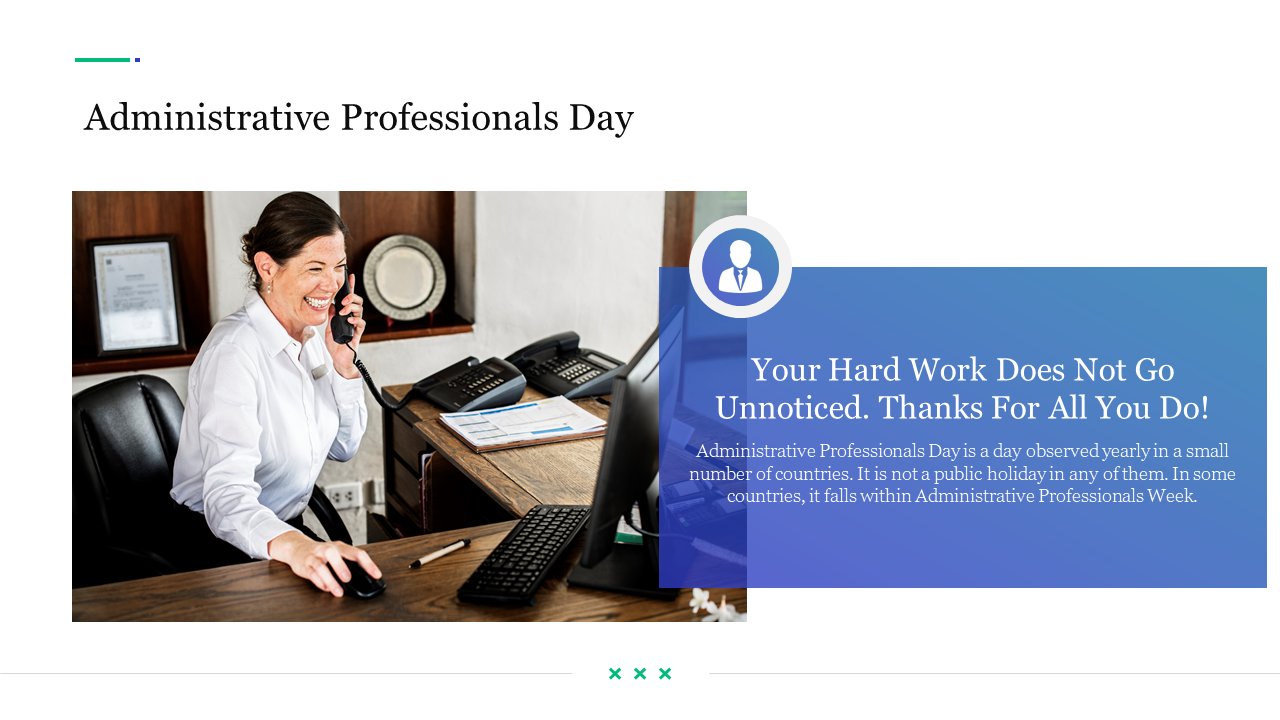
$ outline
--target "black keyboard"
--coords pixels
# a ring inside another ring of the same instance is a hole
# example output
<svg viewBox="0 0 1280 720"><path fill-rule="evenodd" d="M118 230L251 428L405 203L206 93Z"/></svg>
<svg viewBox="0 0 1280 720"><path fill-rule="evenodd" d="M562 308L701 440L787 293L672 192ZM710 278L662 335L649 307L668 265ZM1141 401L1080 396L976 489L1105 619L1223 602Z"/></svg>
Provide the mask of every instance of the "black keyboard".
<svg viewBox="0 0 1280 720"><path fill-rule="evenodd" d="M492 604L535 605L534 594L585 523L591 506L540 505L532 509L490 554L458 591L458 598L463 601Z"/></svg>

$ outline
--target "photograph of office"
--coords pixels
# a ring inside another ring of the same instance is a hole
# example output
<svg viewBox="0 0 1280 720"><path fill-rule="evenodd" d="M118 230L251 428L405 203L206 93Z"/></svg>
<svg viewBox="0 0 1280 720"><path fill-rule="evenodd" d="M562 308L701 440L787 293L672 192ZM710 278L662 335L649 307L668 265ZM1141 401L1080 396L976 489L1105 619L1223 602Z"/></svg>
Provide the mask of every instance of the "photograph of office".
<svg viewBox="0 0 1280 720"><path fill-rule="evenodd" d="M699 229L722 217L746 213L746 192L224 192L73 192L73 620L690 620L691 589L651 592L585 568L612 562L642 576L657 554L620 518L656 467L657 426L646 419L657 401L658 266L684 264ZM494 411L482 432L440 416ZM746 612L744 589L712 589L711 594Z"/></svg>

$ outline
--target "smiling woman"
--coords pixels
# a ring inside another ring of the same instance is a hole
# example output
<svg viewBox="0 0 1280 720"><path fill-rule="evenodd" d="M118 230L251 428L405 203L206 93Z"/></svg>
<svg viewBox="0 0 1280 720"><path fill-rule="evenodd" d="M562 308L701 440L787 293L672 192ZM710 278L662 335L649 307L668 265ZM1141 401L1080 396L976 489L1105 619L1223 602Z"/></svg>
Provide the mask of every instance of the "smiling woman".
<svg viewBox="0 0 1280 720"><path fill-rule="evenodd" d="M347 228L336 212L320 199L307 193L288 193L268 203L259 220L242 238L243 259L250 268L250 288L242 308L215 324L191 368L187 402L175 461L172 497L182 505L173 523L174 535L195 550L188 566L211 567L267 557L284 562L320 589L338 595L352 575L343 559L357 562L376 579L381 573L364 551L339 542L322 542L300 522L324 460L346 461L355 454L368 421L361 381L352 361L365 327L362 298L349 292L336 308L333 301L341 285L355 279L347 273ZM354 338L343 346L334 342L329 321L339 314L353 326Z"/></svg>

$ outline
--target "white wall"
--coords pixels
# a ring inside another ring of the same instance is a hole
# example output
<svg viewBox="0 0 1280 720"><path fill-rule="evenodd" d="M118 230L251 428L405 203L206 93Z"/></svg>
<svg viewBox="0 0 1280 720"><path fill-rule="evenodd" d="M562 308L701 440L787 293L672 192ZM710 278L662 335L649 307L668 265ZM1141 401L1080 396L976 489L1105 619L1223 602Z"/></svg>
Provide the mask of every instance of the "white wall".
<svg viewBox="0 0 1280 720"><path fill-rule="evenodd" d="M466 334L368 343L361 346L359 356L380 386L414 382L469 354L481 358L504 356L541 337L566 330L578 331L584 345L626 361L656 327L658 307L658 268L661 262L664 198L663 192L594 192L500 193L476 192L474 196L474 217L460 217L460 229L468 233L474 227L474 297L459 298L460 308L475 302L475 330ZM211 311L217 319L241 307L247 287L247 268L240 261L240 236L255 223L263 207L280 192L211 192L206 195L206 222L210 259ZM348 463L327 463L318 480L321 484L382 478L382 412L366 389L371 421L358 454ZM186 402L188 368L144 371L166 379ZM120 374L72 377L73 393ZM338 192L315 193L338 208ZM464 213L472 198L458 207Z"/></svg>
<svg viewBox="0 0 1280 720"><path fill-rule="evenodd" d="M478 333L492 354L506 354L544 336L571 329L581 334L584 344L624 360L630 358L656 326L658 318L658 268L661 263L664 193L550 193L477 193L476 201L477 268L476 291Z"/></svg>

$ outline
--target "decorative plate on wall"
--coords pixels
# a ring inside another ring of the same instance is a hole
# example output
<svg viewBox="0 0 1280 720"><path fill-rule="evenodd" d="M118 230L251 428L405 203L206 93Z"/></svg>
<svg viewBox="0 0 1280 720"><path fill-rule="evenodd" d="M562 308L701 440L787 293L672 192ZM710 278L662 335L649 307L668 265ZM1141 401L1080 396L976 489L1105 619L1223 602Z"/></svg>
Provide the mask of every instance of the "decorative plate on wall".
<svg viewBox="0 0 1280 720"><path fill-rule="evenodd" d="M371 252L364 266L363 279L365 292L375 308L388 317L398 320L415 320L425 316L436 308L443 298L446 286L445 268L439 254L427 242L415 236L402 234L389 237L378 243Z"/></svg>

